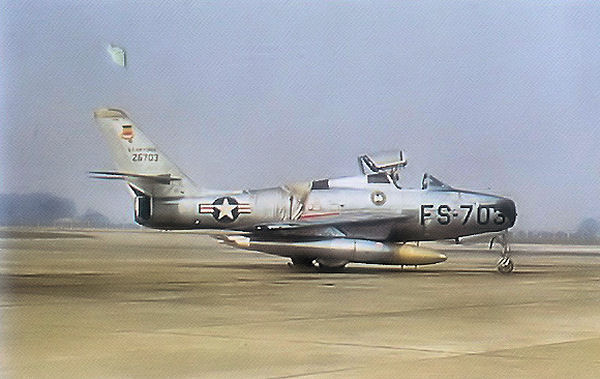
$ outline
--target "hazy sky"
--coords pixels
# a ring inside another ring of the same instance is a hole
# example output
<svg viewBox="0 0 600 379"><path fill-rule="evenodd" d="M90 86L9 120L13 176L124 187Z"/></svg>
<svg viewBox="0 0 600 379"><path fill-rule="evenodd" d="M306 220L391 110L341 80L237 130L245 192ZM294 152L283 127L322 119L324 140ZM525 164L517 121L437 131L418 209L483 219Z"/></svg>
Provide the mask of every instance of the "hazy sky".
<svg viewBox="0 0 600 379"><path fill-rule="evenodd" d="M573 230L582 217L600 217L600 148L600 4L596 1L280 1L100 2L99 1L4 1L0 7L0 189L1 193L46 191L75 199L80 212L91 206L118 221L132 220L132 203L124 184L87 179L88 170L115 168L91 114L96 107L113 106L125 108L137 124L195 181L209 188L254 188L313 178L357 174L357 154L394 148L404 148L409 160L404 182L417 187L424 170L459 188L488 189L515 199L518 209L518 229ZM112 63L105 49L110 43L125 47L129 56L126 70Z"/></svg>

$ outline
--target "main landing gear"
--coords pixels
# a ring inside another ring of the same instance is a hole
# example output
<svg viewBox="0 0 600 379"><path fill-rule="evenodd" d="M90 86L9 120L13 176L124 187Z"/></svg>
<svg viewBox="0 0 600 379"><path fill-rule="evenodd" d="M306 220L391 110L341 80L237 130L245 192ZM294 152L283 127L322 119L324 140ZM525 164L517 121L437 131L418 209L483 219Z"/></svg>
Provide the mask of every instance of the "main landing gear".
<svg viewBox="0 0 600 379"><path fill-rule="evenodd" d="M514 264L510 257L510 245L508 239L508 233L503 233L494 237L490 240L490 244L489 249L492 249L494 242L498 242L502 247L501 256L497 263L497 268L499 272L503 274L507 274L512 272L514 268Z"/></svg>
<svg viewBox="0 0 600 379"><path fill-rule="evenodd" d="M302 271L303 271L316 268L315 267L314 263L314 259L310 258L292 258L292 262L288 262L288 267L289 267L295 270Z"/></svg>
<svg viewBox="0 0 600 379"><path fill-rule="evenodd" d="M345 266L348 262L346 261L329 260L321 259L306 258L302 257L302 258L296 257L298 258L292 258L292 262L288 262L288 267L298 271L312 270L316 269L321 272L340 272L344 270Z"/></svg>

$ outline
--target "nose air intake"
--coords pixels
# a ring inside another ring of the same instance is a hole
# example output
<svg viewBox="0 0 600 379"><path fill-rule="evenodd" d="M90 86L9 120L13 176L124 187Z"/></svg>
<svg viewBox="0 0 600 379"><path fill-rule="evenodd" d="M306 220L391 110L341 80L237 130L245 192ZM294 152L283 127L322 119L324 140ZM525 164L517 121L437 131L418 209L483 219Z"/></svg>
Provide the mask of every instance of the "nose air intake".
<svg viewBox="0 0 600 379"><path fill-rule="evenodd" d="M512 227L515 223L516 219L516 207L514 201L506 198L503 198L496 203L496 208L503 213L508 220L508 227Z"/></svg>

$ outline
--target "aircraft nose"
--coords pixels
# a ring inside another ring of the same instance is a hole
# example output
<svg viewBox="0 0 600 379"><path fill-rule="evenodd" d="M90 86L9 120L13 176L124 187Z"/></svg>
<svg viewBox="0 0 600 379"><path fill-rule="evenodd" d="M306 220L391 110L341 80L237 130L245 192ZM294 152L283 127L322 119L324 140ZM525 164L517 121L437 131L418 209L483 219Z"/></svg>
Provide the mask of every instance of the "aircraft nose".
<svg viewBox="0 0 600 379"><path fill-rule="evenodd" d="M502 212L503 215L507 218L508 222L508 227L512 227L516 220L516 206L513 200L506 198L500 198L496 204L496 209Z"/></svg>

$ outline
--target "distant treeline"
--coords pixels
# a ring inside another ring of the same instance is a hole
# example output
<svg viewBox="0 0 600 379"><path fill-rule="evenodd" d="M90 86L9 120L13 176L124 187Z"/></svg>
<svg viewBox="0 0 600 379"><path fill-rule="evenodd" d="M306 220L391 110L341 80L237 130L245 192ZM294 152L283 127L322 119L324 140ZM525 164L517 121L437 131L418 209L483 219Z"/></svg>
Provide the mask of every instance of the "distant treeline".
<svg viewBox="0 0 600 379"><path fill-rule="evenodd" d="M45 193L32 193L28 194L0 194L0 225L13 226L78 226L101 227L109 227L113 225L107 217L95 210L89 209L82 214L78 214L75 204L72 200Z"/></svg>
<svg viewBox="0 0 600 379"><path fill-rule="evenodd" d="M593 218L585 218L578 225L576 231L572 232L558 231L560 232L546 232L542 231L528 232L519 232L519 231L512 233L513 239L517 241L539 243L558 243L581 244L600 244L600 222Z"/></svg>
<svg viewBox="0 0 600 379"><path fill-rule="evenodd" d="M600 238L596 235L589 235L576 232L571 232L571 233L559 231L560 232L532 231L518 231L510 233L510 242L533 243L569 244L600 244Z"/></svg>

